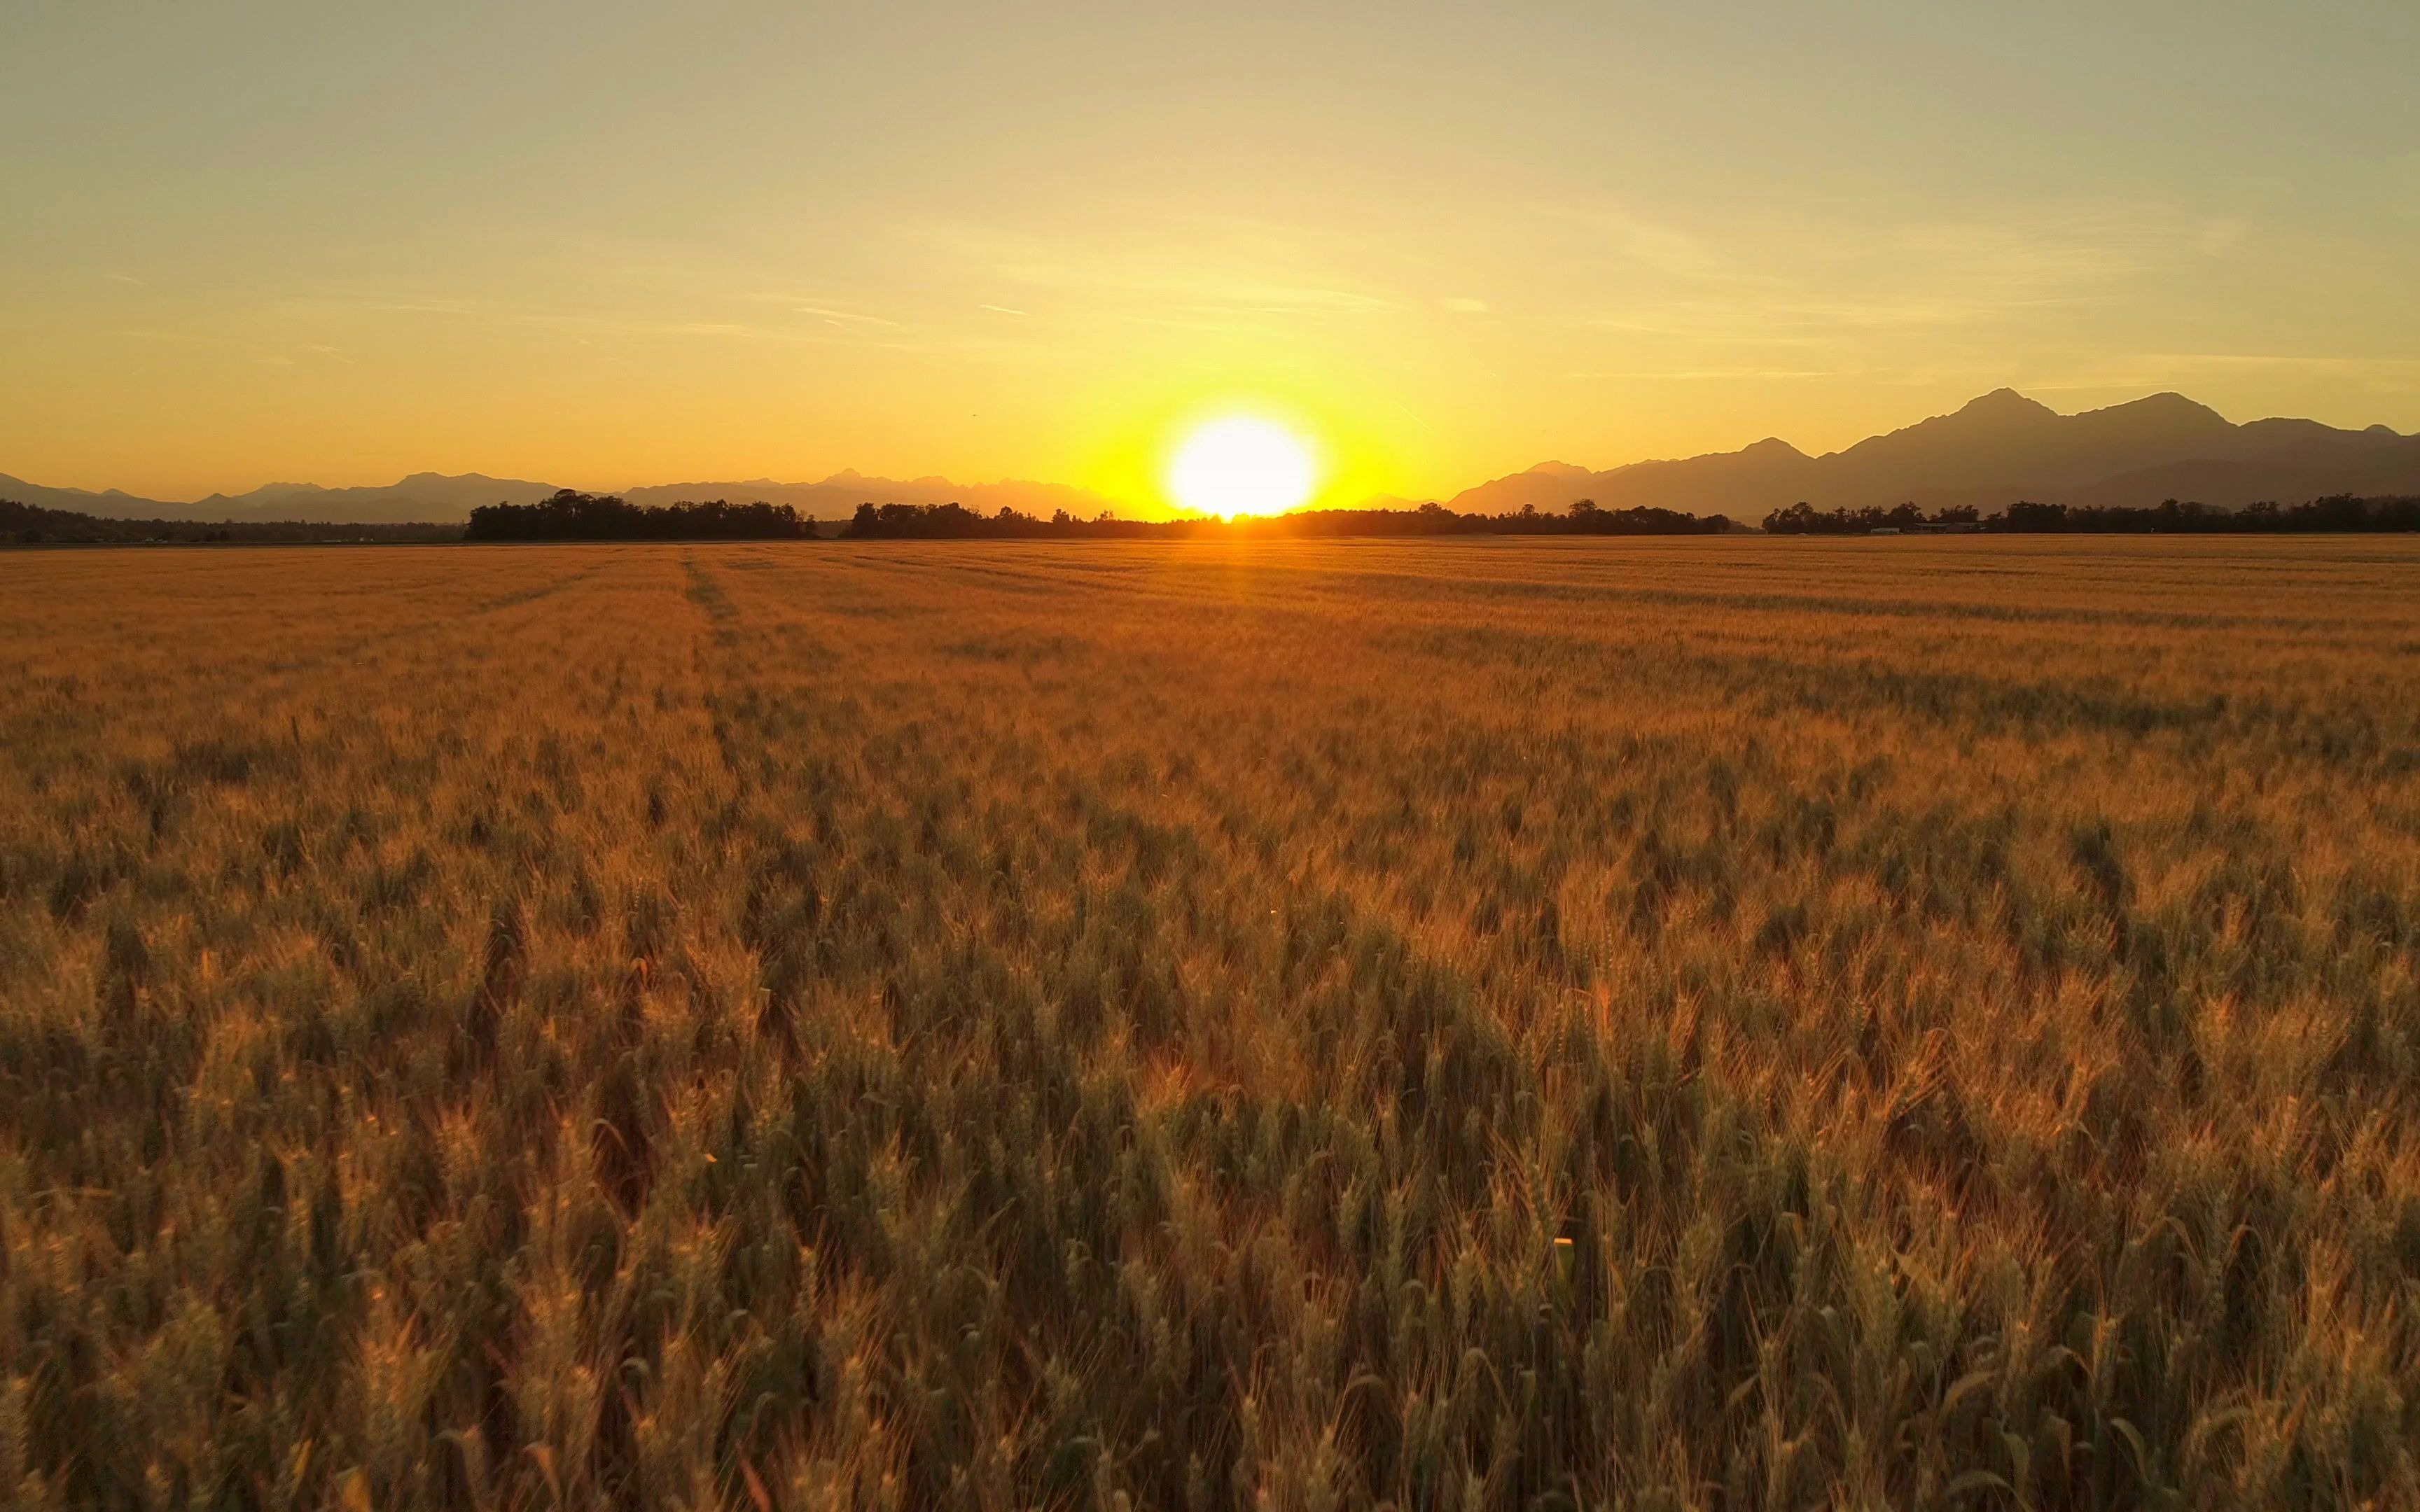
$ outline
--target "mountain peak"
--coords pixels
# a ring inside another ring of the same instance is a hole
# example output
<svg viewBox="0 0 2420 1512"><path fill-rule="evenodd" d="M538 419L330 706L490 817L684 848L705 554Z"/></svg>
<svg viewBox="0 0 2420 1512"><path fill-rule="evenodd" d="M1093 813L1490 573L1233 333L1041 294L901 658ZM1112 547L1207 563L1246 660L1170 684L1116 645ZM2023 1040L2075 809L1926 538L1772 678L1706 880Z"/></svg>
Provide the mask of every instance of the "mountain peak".
<svg viewBox="0 0 2420 1512"><path fill-rule="evenodd" d="M2231 435L2237 429L2215 410L2176 393L2164 393L2078 414L2067 423L2077 436L2097 438L2107 443L2145 444L2194 450Z"/></svg>
<svg viewBox="0 0 2420 1512"><path fill-rule="evenodd" d="M500 481L483 473L474 471L458 474L444 474L440 472L424 471L407 475L392 486L396 489L451 484L481 485Z"/></svg>
<svg viewBox="0 0 2420 1512"><path fill-rule="evenodd" d="M1956 412L1961 417L1988 418L2055 418L2055 411L2010 388L2003 387L1971 400Z"/></svg>
<svg viewBox="0 0 2420 1512"><path fill-rule="evenodd" d="M1777 437L1769 436L1743 449L1740 455L1761 458L1778 459L1786 457L1805 457L1806 454L1791 443Z"/></svg>
<svg viewBox="0 0 2420 1512"><path fill-rule="evenodd" d="M1528 474L1545 477L1577 477L1592 475L1590 469L1557 460L1551 460L1538 463L1526 471Z"/></svg>
<svg viewBox="0 0 2420 1512"><path fill-rule="evenodd" d="M2213 409L2176 392L2164 392L2086 413L2105 415L2122 414L2158 418L2164 421L2180 420L2206 425L2211 423L2226 426L2227 422Z"/></svg>

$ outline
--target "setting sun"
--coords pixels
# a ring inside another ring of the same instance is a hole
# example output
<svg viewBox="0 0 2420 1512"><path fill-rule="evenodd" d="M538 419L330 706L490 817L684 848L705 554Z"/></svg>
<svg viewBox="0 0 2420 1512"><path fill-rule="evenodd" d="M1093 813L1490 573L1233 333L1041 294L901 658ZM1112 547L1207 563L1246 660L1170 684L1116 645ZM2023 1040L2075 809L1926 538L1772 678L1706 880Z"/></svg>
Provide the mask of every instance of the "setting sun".
<svg viewBox="0 0 2420 1512"><path fill-rule="evenodd" d="M1280 515L1301 506L1313 493L1315 467L1307 442L1279 424L1252 417L1233 416L1203 424L1187 437L1170 462L1166 481L1169 493L1182 507L1202 515L1223 517Z"/></svg>

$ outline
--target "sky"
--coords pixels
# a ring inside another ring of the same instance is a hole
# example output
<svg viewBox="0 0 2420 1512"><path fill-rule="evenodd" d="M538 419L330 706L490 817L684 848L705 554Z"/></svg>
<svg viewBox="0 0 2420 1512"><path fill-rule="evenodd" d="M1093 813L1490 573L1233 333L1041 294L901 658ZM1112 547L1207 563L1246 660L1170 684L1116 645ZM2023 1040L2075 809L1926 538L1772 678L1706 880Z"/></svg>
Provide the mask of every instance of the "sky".
<svg viewBox="0 0 2420 1512"><path fill-rule="evenodd" d="M1066 481L1148 501L1166 453L1196 420L1237 409L1280 417L1317 443L1326 500L1435 496L1550 458L1598 468L1782 438L1827 451L2008 384L2068 411L2179 389L2240 421L2273 414L2420 428L2420 5L2353 0L2287 4L1602 3L850 4L381 4L8 0L0 35L0 473L178 499L287 480L348 486L467 471L585 486L861 472Z"/></svg>

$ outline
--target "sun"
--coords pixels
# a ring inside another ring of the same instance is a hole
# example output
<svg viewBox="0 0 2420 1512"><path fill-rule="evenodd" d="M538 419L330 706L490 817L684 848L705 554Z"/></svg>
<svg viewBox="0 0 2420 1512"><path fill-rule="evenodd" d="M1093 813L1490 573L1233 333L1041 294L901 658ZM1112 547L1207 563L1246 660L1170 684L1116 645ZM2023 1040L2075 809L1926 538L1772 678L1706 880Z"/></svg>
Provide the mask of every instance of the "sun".
<svg viewBox="0 0 2420 1512"><path fill-rule="evenodd" d="M1301 506L1313 492L1316 470L1309 444L1276 422L1247 416L1232 416L1205 423L1191 432L1174 453L1166 474L1167 490L1180 505L1198 514L1221 517L1279 515Z"/></svg>

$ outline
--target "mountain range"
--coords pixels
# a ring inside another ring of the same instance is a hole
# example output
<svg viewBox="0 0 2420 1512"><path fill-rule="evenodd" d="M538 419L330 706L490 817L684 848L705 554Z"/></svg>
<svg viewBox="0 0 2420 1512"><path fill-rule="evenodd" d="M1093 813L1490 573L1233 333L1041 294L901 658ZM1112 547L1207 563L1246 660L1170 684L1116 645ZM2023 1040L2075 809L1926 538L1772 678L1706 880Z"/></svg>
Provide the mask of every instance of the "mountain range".
<svg viewBox="0 0 2420 1512"><path fill-rule="evenodd" d="M497 502L530 503L556 493L557 485L478 474L421 473L409 475L392 486L330 488L307 484L273 483L237 496L219 493L190 501L153 501L113 489L105 491L48 487L0 473L0 500L102 517L252 523L302 520L354 524L462 521L473 507ZM645 505L717 499L792 504L810 518L847 518L861 502L957 503L989 514L1003 506L1046 517L1061 508L1088 519L1115 505L1103 496L1071 486L1014 481L963 486L938 476L895 481L845 471L820 482L784 484L767 479L647 486L624 490L621 497Z"/></svg>
<svg viewBox="0 0 2420 1512"><path fill-rule="evenodd" d="M2006 388L1946 414L1817 456L1771 437L1738 451L1631 464L1601 471L1553 461L1464 490L1447 502L1460 513L1558 512L1585 497L1610 510L1646 505L1750 521L1802 500L1823 509L1915 502L1928 509L1971 504L1989 515L2020 499L2075 506L2148 506L2172 497L2230 509L2264 500L2290 504L2331 494L2420 495L2420 439L2380 425L2353 431L2292 418L2236 424L2173 392L2069 416ZM486 502L531 502L556 492L556 485L525 480L416 473L387 486L333 488L285 483L184 502L38 486L0 473L0 499L106 517L257 522L304 519L338 523L453 522ZM844 471L819 482L783 483L767 479L647 486L623 491L640 504L719 499L791 504L812 518L845 518L861 502L960 503L987 515L1004 506L1045 517L1061 509L1087 519L1115 506L1107 497L1067 485L1014 481L965 486L938 476L897 481ZM1407 500L1368 500L1368 507L1408 507Z"/></svg>
<svg viewBox="0 0 2420 1512"><path fill-rule="evenodd" d="M1957 410L1814 457L1771 437L1736 452L1631 464L1599 472L1554 461L1465 490L1448 502L1458 513L1507 513L1528 505L1550 512L1587 497L1607 509L1652 506L1749 520L1802 501L1823 509L1917 504L1929 509L1972 504L1989 515L2018 500L2079 506L2147 506L2173 497L2233 510L2262 500L2292 503L2338 493L2372 496L2420 494L2420 439L2379 425L2354 432L2298 419L2265 419L2236 425L2193 399L2171 393L2066 416L2010 389L1978 397Z"/></svg>
<svg viewBox="0 0 2420 1512"><path fill-rule="evenodd" d="M527 503L555 493L554 486L522 480L498 479L475 473L454 476L417 472L391 486L331 488L306 484L272 483L239 495L217 493L192 501L168 501L137 497L113 488L102 492L42 486L0 473L0 497L41 508L70 511L102 517L252 523L302 520L334 523L453 522L466 519L471 507L502 501Z"/></svg>

